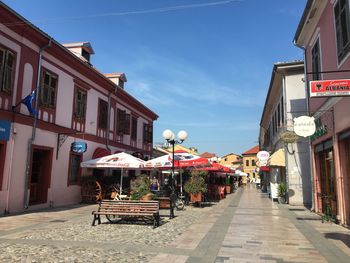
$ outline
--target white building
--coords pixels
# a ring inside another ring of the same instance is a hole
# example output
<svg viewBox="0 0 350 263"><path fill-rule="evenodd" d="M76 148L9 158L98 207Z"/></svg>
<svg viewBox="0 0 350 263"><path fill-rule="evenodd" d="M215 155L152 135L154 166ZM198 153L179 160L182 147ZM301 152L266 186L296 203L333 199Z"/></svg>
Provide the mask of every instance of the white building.
<svg viewBox="0 0 350 263"><path fill-rule="evenodd" d="M62 45L40 30L0 1L0 213L21 211L27 208L32 209L78 203L81 199L80 192L81 161L119 151L150 157L152 153L153 123L158 117L155 113L129 94L124 88L125 75L121 73L103 75L91 65L90 58L94 53L90 43L86 42ZM21 101L36 89L38 98L32 105L38 112L37 118L33 117ZM71 144L77 141L87 143L87 151L82 154L71 151Z"/></svg>
<svg viewBox="0 0 350 263"><path fill-rule="evenodd" d="M264 150L271 153L270 162L270 171L268 180L273 183L286 182L288 187L289 204L293 205L311 205L311 186L309 149L307 140L300 137L293 143L286 143L280 138L294 133L286 132L293 131L293 119L307 114L306 94L304 80L304 63L300 61L280 63L274 64L270 84L263 111L260 124L260 131L259 138L260 150Z"/></svg>

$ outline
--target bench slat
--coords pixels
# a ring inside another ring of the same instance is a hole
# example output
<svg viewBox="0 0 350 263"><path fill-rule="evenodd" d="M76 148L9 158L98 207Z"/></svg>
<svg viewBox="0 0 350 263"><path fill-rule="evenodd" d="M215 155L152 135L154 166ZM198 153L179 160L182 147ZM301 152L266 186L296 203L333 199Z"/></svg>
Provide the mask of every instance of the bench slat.
<svg viewBox="0 0 350 263"><path fill-rule="evenodd" d="M98 211L92 211L94 218L92 225L94 225L97 219L99 224L101 224L100 215L109 215L137 217L153 217L153 221L154 227L159 226L159 202L157 201L120 200L102 200L99 205Z"/></svg>

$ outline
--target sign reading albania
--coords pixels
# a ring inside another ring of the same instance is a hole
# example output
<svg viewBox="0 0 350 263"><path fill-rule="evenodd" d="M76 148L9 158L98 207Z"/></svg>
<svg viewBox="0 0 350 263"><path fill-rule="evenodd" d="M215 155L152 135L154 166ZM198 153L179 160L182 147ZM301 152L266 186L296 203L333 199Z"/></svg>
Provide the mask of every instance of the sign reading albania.
<svg viewBox="0 0 350 263"><path fill-rule="evenodd" d="M314 117L304 116L299 116L301 117L294 118L294 131L297 135L305 137L310 136L314 134L316 130L316 127Z"/></svg>

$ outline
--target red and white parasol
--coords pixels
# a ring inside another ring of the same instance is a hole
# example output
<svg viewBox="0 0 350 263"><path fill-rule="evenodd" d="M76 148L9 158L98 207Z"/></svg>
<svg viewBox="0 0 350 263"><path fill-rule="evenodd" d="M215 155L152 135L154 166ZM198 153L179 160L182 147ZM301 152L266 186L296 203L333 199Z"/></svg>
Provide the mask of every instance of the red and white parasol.
<svg viewBox="0 0 350 263"><path fill-rule="evenodd" d="M174 167L177 168L199 167L205 167L210 165L208 159L195 155L186 152L176 152L174 155ZM146 162L145 167L152 168L171 168L172 166L172 154L168 154L163 156L152 159Z"/></svg>

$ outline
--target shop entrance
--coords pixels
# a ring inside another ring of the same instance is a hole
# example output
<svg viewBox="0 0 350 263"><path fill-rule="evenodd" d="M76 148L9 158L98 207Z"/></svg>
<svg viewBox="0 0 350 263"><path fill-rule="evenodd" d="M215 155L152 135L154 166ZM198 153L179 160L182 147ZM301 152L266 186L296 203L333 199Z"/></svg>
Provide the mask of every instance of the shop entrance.
<svg viewBox="0 0 350 263"><path fill-rule="evenodd" d="M6 142L4 142L0 141L0 190L2 189L2 185L4 174L4 167L6 152Z"/></svg>
<svg viewBox="0 0 350 263"><path fill-rule="evenodd" d="M333 147L322 150L318 153L319 163L319 167L321 186L322 213L325 213L327 206L330 206L331 212L333 216L337 216L337 206L336 187L334 167L333 152Z"/></svg>
<svg viewBox="0 0 350 263"><path fill-rule="evenodd" d="M349 225L350 219L350 131L347 131L342 134L341 133L339 137L340 147L340 154L341 158L340 159L344 180L344 189L342 189L345 198L344 203L345 201L345 214L346 220L345 218L345 223Z"/></svg>
<svg viewBox="0 0 350 263"><path fill-rule="evenodd" d="M32 155L31 171L30 182L30 193L29 204L31 205L43 203L47 203L47 197L48 189L50 184L51 172L52 149L38 149L34 148Z"/></svg>

